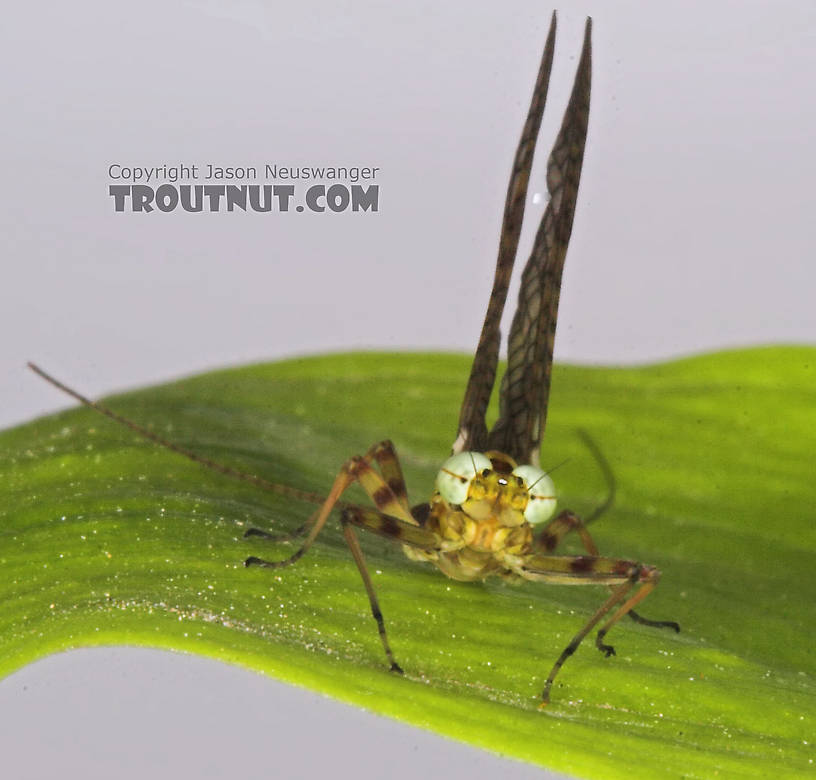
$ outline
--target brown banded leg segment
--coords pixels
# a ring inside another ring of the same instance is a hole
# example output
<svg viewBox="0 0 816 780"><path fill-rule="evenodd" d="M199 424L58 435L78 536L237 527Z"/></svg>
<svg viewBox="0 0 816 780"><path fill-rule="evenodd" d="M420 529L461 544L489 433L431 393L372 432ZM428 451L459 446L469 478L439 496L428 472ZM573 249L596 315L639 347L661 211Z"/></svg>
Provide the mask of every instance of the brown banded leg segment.
<svg viewBox="0 0 816 780"><path fill-rule="evenodd" d="M364 457L359 459L356 470L356 478L379 511L412 524L416 522L412 516L408 505L404 479L391 441L383 441L370 448ZM376 460L383 473L378 473L371 465L371 460Z"/></svg>
<svg viewBox="0 0 816 780"><path fill-rule="evenodd" d="M368 453L366 459L370 461L369 456L373 456L377 463L383 478L397 500L406 512L410 513L406 485L400 463L393 444L390 440L385 440L372 446Z"/></svg>
<svg viewBox="0 0 816 780"><path fill-rule="evenodd" d="M563 650L548 676L542 696L542 707L547 704L553 680L563 664L576 650L586 635L614 608L619 607L597 633L596 646L608 656L614 655L614 648L603 643L603 638L613 625L645 598L656 587L660 574L656 568L625 560L591 556L558 556L534 554L525 557L515 571L529 580L561 584L586 585L595 584L609 586L613 593ZM626 598L638 582L641 586L631 597Z"/></svg>
<svg viewBox="0 0 816 780"><path fill-rule="evenodd" d="M562 652L552 668L545 682L540 707L545 707L549 702L550 691L555 677L567 659L573 654L585 637L594 627L609 611L626 598L634 585L638 572L637 567L631 578L613 590L606 602L601 606L585 625L572 639Z"/></svg>
<svg viewBox="0 0 816 780"><path fill-rule="evenodd" d="M639 565L634 561L595 556L572 556L546 555L534 553L522 557L519 563L512 568L525 579L555 584L590 585L617 585L630 579L632 568Z"/></svg>
<svg viewBox="0 0 816 780"><path fill-rule="evenodd" d="M624 603L618 609L599 630L596 637L596 647L608 657L615 654L614 646L603 644L603 639L607 632L626 614L632 614L633 608L643 600L656 586L660 578L660 572L653 566L640 565L637 572L638 576L637 582L641 583L636 592ZM670 621L649 621L638 616L637 621L651 625L673 626L679 632L679 625Z"/></svg>
<svg viewBox="0 0 816 780"><path fill-rule="evenodd" d="M569 510L564 510L547 524L535 541L535 545L548 552L554 551L565 536L572 530L577 531L585 548L590 556L599 556L599 552L584 523L579 516ZM658 621L645 618L630 608L626 614L637 623L651 627L662 628L670 628L679 633L680 629L678 622L673 621ZM603 648L598 648L604 650L609 647L604 645Z"/></svg>
<svg viewBox="0 0 816 780"><path fill-rule="evenodd" d="M352 505L345 508L342 517L344 523L351 524L368 531L418 549L429 550L438 550L442 544L442 540L437 533L417 525L413 522L409 523L369 507Z"/></svg>
<svg viewBox="0 0 816 780"><path fill-rule="evenodd" d="M305 540L299 549L288 558L278 561L268 561L252 555L245 560L245 566L257 565L272 568L278 568L293 564L306 553L322 529L332 509L338 502L340 497L351 484L358 479L358 473L361 465L365 465L363 459L358 456L354 456L345 463L336 477L328 496L317 513Z"/></svg>
<svg viewBox="0 0 816 780"><path fill-rule="evenodd" d="M310 520L290 535L288 539L300 537L308 529L309 533L303 544L290 558L275 562L267 561L251 555L245 562L245 566L258 565L270 567L281 567L293 563L305 554L324 525L332 508L337 505L344 508L350 505L339 501L340 497L351 484L356 481L362 486L379 510L400 518L412 524L416 524L407 505L407 497L402 500L386 482L383 476L377 473L370 465L372 460L384 461L393 479L396 473L400 480L394 479L395 484L400 481L404 493L404 482L401 478L401 472L393 446L388 440L372 446L364 457L356 456L349 459L342 467L327 497L320 508ZM280 541L286 541L287 537L282 538L260 529L250 528L244 533L245 538L255 536Z"/></svg>
<svg viewBox="0 0 816 780"><path fill-rule="evenodd" d="M379 634L391 671L403 673L395 659L389 644L382 614L378 601L353 525L395 539L412 546L428 549L435 549L440 541L435 534L400 520L383 514L375 510L362 507L349 507L344 509L341 518L344 536L353 556L362 579L369 599L372 614L377 624Z"/></svg>
<svg viewBox="0 0 816 780"><path fill-rule="evenodd" d="M590 556L599 556L599 551L581 518L570 510L564 510L546 524L541 533L535 540L535 545L547 553L553 552L568 533L574 530L578 532L584 547Z"/></svg>
<svg viewBox="0 0 816 780"><path fill-rule="evenodd" d="M606 499L584 520L570 510L564 510L544 527L534 543L536 547L547 553L553 552L568 533L574 529L579 533L582 543L589 555L598 557L599 551L587 529L588 524L599 517L609 509L615 501L616 485L611 467L600 448L585 430L579 428L578 433L592 454L603 474L608 487ZM657 628L670 628L679 633L680 627L676 621L658 621L645 618L632 609L627 613L630 618L639 624Z"/></svg>
<svg viewBox="0 0 816 780"><path fill-rule="evenodd" d="M353 528L346 519L346 514L348 510L344 510L341 520L344 536L357 566L364 584L369 600L372 614L377 624L379 634L391 671L402 674L403 670L396 661L389 644L382 614L372 582L366 566L363 554Z"/></svg>

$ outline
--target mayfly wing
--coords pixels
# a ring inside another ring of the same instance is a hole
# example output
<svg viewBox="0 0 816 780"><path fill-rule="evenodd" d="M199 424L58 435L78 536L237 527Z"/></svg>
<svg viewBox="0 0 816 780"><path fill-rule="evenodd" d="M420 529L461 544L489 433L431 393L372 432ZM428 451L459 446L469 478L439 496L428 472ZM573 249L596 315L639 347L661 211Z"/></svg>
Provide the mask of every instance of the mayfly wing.
<svg viewBox="0 0 816 780"><path fill-rule="evenodd" d="M587 19L583 47L567 109L547 165L547 185L550 197L538 230L531 255L523 272L517 310L513 319L508 344L508 367L501 384L499 418L488 436L488 448L508 454L518 462L538 465L539 445L545 427L562 270L572 229L587 134L591 85L591 19Z"/></svg>
<svg viewBox="0 0 816 780"><path fill-rule="evenodd" d="M520 235L533 156L546 100L553 57L557 16L553 14L529 110L516 153L506 198L499 249L493 286L477 350L474 359L461 410L457 436L453 446L453 453L469 450L485 450L487 442L485 415L494 384L500 344L500 324Z"/></svg>

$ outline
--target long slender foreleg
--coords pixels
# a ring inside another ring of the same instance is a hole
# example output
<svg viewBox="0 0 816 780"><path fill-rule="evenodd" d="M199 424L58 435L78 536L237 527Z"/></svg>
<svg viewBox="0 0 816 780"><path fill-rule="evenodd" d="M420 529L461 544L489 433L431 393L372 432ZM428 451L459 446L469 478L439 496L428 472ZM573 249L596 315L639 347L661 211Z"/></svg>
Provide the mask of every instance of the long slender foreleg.
<svg viewBox="0 0 816 780"><path fill-rule="evenodd" d="M613 608L618 607L598 632L596 646L608 656L614 655L614 647L604 644L603 638L613 625L638 604L653 590L659 579L660 573L656 568L630 561L591 556L562 556L531 554L521 559L513 569L526 579L557 584L586 585L598 584L608 586L612 592L607 600L563 650L547 679L542 697L544 705L548 702L550 688L556 675L568 657L573 654L584 638ZM628 598L630 591L639 584L639 588Z"/></svg>
<svg viewBox="0 0 816 780"><path fill-rule="evenodd" d="M400 464L394 446L390 440L384 440L371 446L365 455L356 459L359 463L356 469L356 478L377 506L382 511L401 517L410 515L405 484ZM291 541L304 535L312 528L320 515L319 509L310 519L292 532L287 534L277 534L257 528L249 528L244 534L244 538L257 537L272 541L283 542ZM372 461L376 461L381 470L382 476L370 468ZM342 508L347 505L337 500L336 505Z"/></svg>
<svg viewBox="0 0 816 780"><path fill-rule="evenodd" d="M599 556L599 551L587 528L585 522L576 514L570 510L564 510L547 524L535 541L535 545L548 553L553 552L568 533L572 531L577 532L586 551L592 556ZM640 624L657 628L671 628L677 632L681 631L678 622L663 620L653 620L643 617L635 611L630 609L627 613L630 618Z"/></svg>
<svg viewBox="0 0 816 780"><path fill-rule="evenodd" d="M368 596L372 614L377 624L379 634L391 671L402 673L402 669L396 661L388 641L384 620L369 572L366 565L363 553L353 527L354 525L381 535L400 540L405 544L426 549L432 549L438 546L438 539L435 534L374 510L361 507L350 507L343 510L341 521L345 538L359 571Z"/></svg>
<svg viewBox="0 0 816 780"><path fill-rule="evenodd" d="M407 499L401 500L381 475L371 465L372 460L385 461L389 463L389 473L393 476L395 471L402 474L391 442L385 441L372 446L364 456L354 456L343 465L328 496L319 510L304 526L310 529L305 540L299 549L289 558L279 561L270 561L254 556L247 557L245 566L257 565L275 568L290 565L304 555L322 529L333 507L339 503L344 509L350 506L338 500L351 484L356 481L362 486L380 512L400 519L412 525L417 524L407 506ZM255 529L249 529L247 535L256 535ZM257 534L269 538L264 531Z"/></svg>
<svg viewBox="0 0 816 780"><path fill-rule="evenodd" d="M623 604L619 608L599 630L596 637L596 647L608 656L616 654L613 646L604 644L603 639L612 626L626 614L633 616L633 608L643 600L656 586L660 578L660 573L656 568L649 566L641 566L638 573L638 581L642 583L636 592ZM672 627L679 632L679 625L672 621L650 621L636 614L635 618L638 622L653 626Z"/></svg>
<svg viewBox="0 0 816 780"><path fill-rule="evenodd" d="M377 624L379 634L391 671L402 674L403 670L396 661L388 641L384 620L370 576L367 569L363 553L353 528L345 518L346 512L344 511L341 521L344 535L364 584L370 604L372 614Z"/></svg>
<svg viewBox="0 0 816 780"><path fill-rule="evenodd" d="M565 662L576 650L585 637L604 616L613 608L622 601L631 590L635 581L631 578L614 589L610 596L586 624L572 639L562 651L552 668L546 680L542 694L541 708L549 703L550 692L554 679ZM635 572L632 577L638 577Z"/></svg>
<svg viewBox="0 0 816 780"><path fill-rule="evenodd" d="M269 568L278 568L293 564L306 553L322 529L332 509L338 501L340 497L351 484L358 479L358 474L363 460L358 455L350 459L344 464L336 478L327 498L317 513L306 538L302 545L288 558L278 561L268 561L255 556L248 557L245 561L245 566L257 565Z"/></svg>

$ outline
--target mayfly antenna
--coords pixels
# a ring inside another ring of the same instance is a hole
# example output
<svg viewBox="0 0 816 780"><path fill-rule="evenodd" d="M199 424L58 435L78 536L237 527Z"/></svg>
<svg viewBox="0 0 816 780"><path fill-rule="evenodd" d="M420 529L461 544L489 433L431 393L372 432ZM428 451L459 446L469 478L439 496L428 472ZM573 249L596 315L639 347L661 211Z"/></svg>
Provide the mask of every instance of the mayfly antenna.
<svg viewBox="0 0 816 780"><path fill-rule="evenodd" d="M616 481L611 466L600 448L586 430L578 428L577 432L595 460L603 476L607 489L607 495L584 520L584 525L588 525L609 510L614 503L616 495Z"/></svg>
<svg viewBox="0 0 816 780"><path fill-rule="evenodd" d="M578 428L577 433L589 450L596 461L604 477L607 487L607 494L605 498L587 517L583 522L585 527L598 518L613 506L616 495L616 482L611 466L598 445L586 430ZM628 612L630 619L643 625L660 628L670 628L679 633L680 629L678 622L673 621L657 621L643 617L633 609Z"/></svg>
<svg viewBox="0 0 816 780"><path fill-rule="evenodd" d="M250 483L265 490L289 497L313 503L322 504L326 498L318 494L297 489L284 484L271 482L262 478L216 462L169 441L140 425L122 416L103 405L86 397L58 380L32 362L28 362L27 366L48 383L90 408L135 432L139 435L169 450L185 457L211 470L229 477Z"/></svg>

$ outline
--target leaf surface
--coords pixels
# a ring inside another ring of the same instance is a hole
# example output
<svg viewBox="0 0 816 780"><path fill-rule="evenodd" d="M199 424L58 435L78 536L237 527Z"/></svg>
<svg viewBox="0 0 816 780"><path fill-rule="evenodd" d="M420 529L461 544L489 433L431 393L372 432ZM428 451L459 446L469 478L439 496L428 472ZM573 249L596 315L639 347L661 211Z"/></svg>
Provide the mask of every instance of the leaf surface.
<svg viewBox="0 0 816 780"><path fill-rule="evenodd" d="M202 654L253 669L497 752L581 776L800 776L813 768L816 700L813 652L816 532L813 481L816 446L816 349L776 347L722 353L646 367L620 369L556 366L542 466L564 463L555 474L561 505L587 515L604 495L603 477L575 430L588 430L611 462L618 484L617 504L591 528L601 552L657 565L664 578L639 611L650 618L678 620L681 635L623 622L608 635L619 655L605 660L588 640L564 666L545 712L536 709L543 681L559 651L606 596L603 589L453 582L431 568L405 560L398 545L368 536L362 542L404 678L388 673L362 584L335 521L331 522L308 555L293 567L276 571L243 568L242 560L250 554L275 559L292 554L293 546L241 537L248 526L293 531L314 508L221 476L145 441L87 409L73 409L0 433L0 675L62 649L101 644L149 645ZM459 355L350 354L231 369L106 399L112 408L197 453L275 481L325 493L343 460L385 437L396 442L413 502L428 500L436 469L449 452L470 360ZM574 539L564 551L581 552Z"/></svg>

